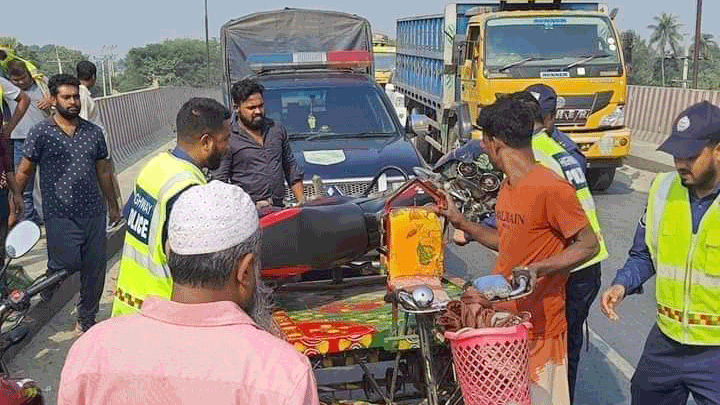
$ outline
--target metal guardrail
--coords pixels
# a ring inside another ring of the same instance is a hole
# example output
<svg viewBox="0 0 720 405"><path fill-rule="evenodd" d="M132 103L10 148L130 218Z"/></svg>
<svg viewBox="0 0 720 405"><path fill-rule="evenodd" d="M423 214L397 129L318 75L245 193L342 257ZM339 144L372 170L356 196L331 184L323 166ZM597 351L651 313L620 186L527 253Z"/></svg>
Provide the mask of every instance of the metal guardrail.
<svg viewBox="0 0 720 405"><path fill-rule="evenodd" d="M720 91L698 90L691 89L638 86L628 86L625 125L633 130L633 138L644 141L659 144L668 137L672 129L673 120L686 108L696 103L706 100L720 107Z"/></svg>
<svg viewBox="0 0 720 405"><path fill-rule="evenodd" d="M220 88L163 87L154 89L144 90L96 99L102 122L105 128L108 145L114 160L124 163L153 140L153 135L159 130L168 125L174 125L177 112L184 102L193 97L208 97L223 102Z"/></svg>

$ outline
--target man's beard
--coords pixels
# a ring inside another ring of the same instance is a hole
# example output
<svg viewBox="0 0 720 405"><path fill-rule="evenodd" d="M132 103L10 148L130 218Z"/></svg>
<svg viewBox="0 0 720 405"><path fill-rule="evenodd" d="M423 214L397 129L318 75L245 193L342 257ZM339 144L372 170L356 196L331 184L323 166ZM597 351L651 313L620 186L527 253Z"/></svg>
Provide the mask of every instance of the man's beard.
<svg viewBox="0 0 720 405"><path fill-rule="evenodd" d="M206 166L209 170L217 170L220 166L221 163L224 156L224 153L220 153L222 152L216 150L208 159Z"/></svg>
<svg viewBox="0 0 720 405"><path fill-rule="evenodd" d="M712 189L712 186L716 179L716 168L711 166L706 172L702 174L698 177L692 182L686 182L686 180L681 177L681 184L687 188L705 188Z"/></svg>
<svg viewBox="0 0 720 405"><path fill-rule="evenodd" d="M258 327L276 336L280 336L280 332L272 319L272 312L273 304L271 296L272 294L272 289L266 286L260 275L261 265L259 260L254 260L254 266L255 278L256 282L255 289L250 299L242 307L245 312L254 320Z"/></svg>
<svg viewBox="0 0 720 405"><path fill-rule="evenodd" d="M67 109L64 108L57 105L55 107L59 115L60 115L64 118L70 120L74 119L79 116L80 108L76 107L71 107Z"/></svg>
<svg viewBox="0 0 720 405"><path fill-rule="evenodd" d="M265 116L258 116L250 120L246 120L242 115L239 115L239 117L244 126L248 128L253 130L257 130L261 129L265 120Z"/></svg>

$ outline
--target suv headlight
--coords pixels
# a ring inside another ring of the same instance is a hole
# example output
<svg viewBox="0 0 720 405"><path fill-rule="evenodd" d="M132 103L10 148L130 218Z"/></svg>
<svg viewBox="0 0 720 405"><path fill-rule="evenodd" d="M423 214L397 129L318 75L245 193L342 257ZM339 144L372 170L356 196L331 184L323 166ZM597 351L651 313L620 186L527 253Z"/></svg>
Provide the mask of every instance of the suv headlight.
<svg viewBox="0 0 720 405"><path fill-rule="evenodd" d="M609 114L602 118L600 122L600 126L609 126L614 127L623 126L625 117L624 116L624 105L619 105L613 112Z"/></svg>

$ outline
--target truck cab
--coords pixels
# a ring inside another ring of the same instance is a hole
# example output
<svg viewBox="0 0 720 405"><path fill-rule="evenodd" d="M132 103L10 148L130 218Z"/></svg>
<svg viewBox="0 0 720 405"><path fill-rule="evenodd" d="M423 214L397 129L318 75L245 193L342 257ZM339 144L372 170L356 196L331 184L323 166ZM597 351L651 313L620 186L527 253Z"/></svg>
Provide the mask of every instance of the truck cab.
<svg viewBox="0 0 720 405"><path fill-rule="evenodd" d="M305 197L311 199L321 194L312 178L319 176L324 188L331 187L345 195L358 196L364 193L378 171L385 166L395 166L401 170L382 174L371 191L382 191L400 186L413 172L412 168L423 164L422 158L411 142L388 97L374 79L372 39L369 22L361 17L340 12L287 9L257 13L229 21L221 29L226 85L226 104L233 105L228 94L233 83L244 78L251 78L263 85L266 116L286 128L296 161L304 170ZM295 203L295 197L286 186L286 203Z"/></svg>
<svg viewBox="0 0 720 405"><path fill-rule="evenodd" d="M417 134L416 145L431 160L453 148L465 132L454 130L453 123L457 105L467 106L469 116L475 121L481 108L494 103L498 96L523 90L534 84L543 83L553 88L558 95L555 125L577 143L588 161L587 176L592 189L601 190L608 188L613 180L616 168L622 165L623 158L629 155L631 138L629 129L624 127L624 108L626 101L627 72L620 39L612 22L618 10L609 11L605 4L593 1L553 0L499 0L493 1L446 4L443 14L400 18L397 23L397 67L393 83L396 89L404 95L410 115L422 117L430 126L428 133Z"/></svg>
<svg viewBox="0 0 720 405"><path fill-rule="evenodd" d="M555 10L531 10L520 8L514 11L484 13L480 10L469 20L464 58L460 70L462 99L468 102L474 120L481 108L494 102L497 96L522 90L536 83L543 83L552 87L558 95L555 123L559 130L568 133L588 159L588 176L595 189L607 188L612 181L615 169L630 152L630 130L624 127L624 110L627 80L619 38L608 15L604 12Z"/></svg>

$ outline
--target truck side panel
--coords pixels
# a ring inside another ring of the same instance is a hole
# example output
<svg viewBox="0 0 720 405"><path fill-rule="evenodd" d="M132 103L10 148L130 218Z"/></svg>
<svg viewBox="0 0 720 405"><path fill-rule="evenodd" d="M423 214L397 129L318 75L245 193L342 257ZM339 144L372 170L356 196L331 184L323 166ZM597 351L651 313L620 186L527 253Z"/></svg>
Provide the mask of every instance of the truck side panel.
<svg viewBox="0 0 720 405"><path fill-rule="evenodd" d="M442 108L460 97L459 81L456 79L454 53L454 48L465 35L470 18L464 14L471 9L489 3L462 3L446 5L444 14L403 18L397 20L397 63L394 84L398 90L410 99L432 110L439 112Z"/></svg>

